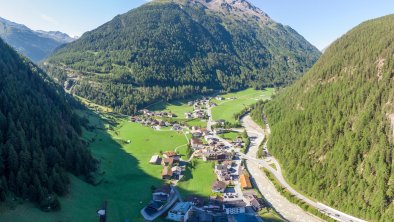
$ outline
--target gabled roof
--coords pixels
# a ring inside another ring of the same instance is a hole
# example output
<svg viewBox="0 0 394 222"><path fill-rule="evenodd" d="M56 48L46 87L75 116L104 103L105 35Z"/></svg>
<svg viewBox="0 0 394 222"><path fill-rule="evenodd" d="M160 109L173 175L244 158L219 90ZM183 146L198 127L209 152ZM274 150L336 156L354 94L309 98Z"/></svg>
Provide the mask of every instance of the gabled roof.
<svg viewBox="0 0 394 222"><path fill-rule="evenodd" d="M163 193L170 194L172 189L170 185L165 185L161 187L156 189L154 192L155 193Z"/></svg>
<svg viewBox="0 0 394 222"><path fill-rule="evenodd" d="M170 157L171 158L163 158L162 161L162 165L164 163L165 164L172 165L174 161L174 158Z"/></svg>
<svg viewBox="0 0 394 222"><path fill-rule="evenodd" d="M252 188L251 182L249 176L245 174L241 174L243 175L240 175L240 180L241 186L243 189Z"/></svg>
<svg viewBox="0 0 394 222"><path fill-rule="evenodd" d="M179 155L175 152L173 151L172 151L167 151L162 154L166 155L167 157L171 157Z"/></svg>
<svg viewBox="0 0 394 222"><path fill-rule="evenodd" d="M155 156L152 156L149 162L151 163L155 163L159 162L160 157L157 155L153 155Z"/></svg>
<svg viewBox="0 0 394 222"><path fill-rule="evenodd" d="M203 144L202 140L197 138L192 138L191 141L191 143L201 145Z"/></svg>
<svg viewBox="0 0 394 222"><path fill-rule="evenodd" d="M224 182L220 181L215 181L213 185L212 186L212 190L224 190L227 186L228 185Z"/></svg>
<svg viewBox="0 0 394 222"><path fill-rule="evenodd" d="M162 171L162 176L170 176L170 178L173 174L173 172L171 168L169 167L164 167Z"/></svg>
<svg viewBox="0 0 394 222"><path fill-rule="evenodd" d="M224 208L242 208L246 207L246 203L244 201L240 200L235 200L237 201L233 201L224 203Z"/></svg>

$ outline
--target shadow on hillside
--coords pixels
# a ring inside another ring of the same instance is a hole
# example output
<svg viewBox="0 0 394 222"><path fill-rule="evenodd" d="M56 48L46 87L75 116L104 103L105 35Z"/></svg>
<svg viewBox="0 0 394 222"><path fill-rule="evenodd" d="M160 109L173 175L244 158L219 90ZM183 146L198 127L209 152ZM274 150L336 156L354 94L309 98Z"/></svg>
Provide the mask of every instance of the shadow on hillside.
<svg viewBox="0 0 394 222"><path fill-rule="evenodd" d="M79 195L85 195L90 196L92 193L98 197L91 198L91 203L85 207L85 214L91 214L91 216L87 216L85 221L89 221L96 216L96 210L101 206L104 201L108 200L108 221L124 221L127 219L143 221L139 211L151 201L151 194L154 189L164 185L164 181L148 175L144 170L140 168L140 162L134 157L122 148L122 143L126 143L120 139L115 139L109 134L107 130L112 129L114 133L118 127L116 119L122 116L116 114L112 114L100 116L96 113L89 111L85 111L84 116L89 119L91 131L86 133L90 135L90 138L86 138L93 154L100 162L99 176L103 177L98 180L102 181L91 190ZM193 178L189 164L188 169L185 173L183 180L189 180ZM179 191L184 195L194 195L194 193L186 190L183 190L178 187ZM81 214L75 214L75 212L69 212L75 217L73 221L79 221L81 218Z"/></svg>
<svg viewBox="0 0 394 222"><path fill-rule="evenodd" d="M193 167L189 164L186 166L186 169L183 174L182 180L180 181L185 182L186 182L193 179L192 170L195 168ZM183 194L192 195L192 193L189 194L187 191L184 191Z"/></svg>

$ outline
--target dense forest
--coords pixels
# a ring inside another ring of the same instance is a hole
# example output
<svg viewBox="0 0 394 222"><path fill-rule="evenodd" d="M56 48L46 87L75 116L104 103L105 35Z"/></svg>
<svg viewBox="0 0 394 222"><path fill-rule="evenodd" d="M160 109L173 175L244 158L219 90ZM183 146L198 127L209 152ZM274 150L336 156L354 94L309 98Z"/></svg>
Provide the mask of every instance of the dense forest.
<svg viewBox="0 0 394 222"><path fill-rule="evenodd" d="M73 93L90 99L99 104L110 106L123 113L129 114L141 107L157 100L179 98L198 93L206 93L215 90L231 91L250 87L259 88L288 85L298 78L315 63L321 53L291 28L277 23L267 17L264 23L257 21L253 18L244 20L231 13L224 15L193 1L154 1L117 17L93 31L86 33L78 40L60 49L44 63L45 69L58 81Z"/></svg>
<svg viewBox="0 0 394 222"><path fill-rule="evenodd" d="M87 180L89 180L92 172L97 168L97 161L92 156L80 138L82 131L79 117L73 113L71 105L71 98L67 98L62 88L60 88L36 66L19 55L0 39L0 201L13 200L17 198L24 200L29 200L36 203L44 210L55 210L60 207L56 196L66 194L69 189L69 181L68 172Z"/></svg>
<svg viewBox="0 0 394 222"><path fill-rule="evenodd" d="M393 126L391 126L394 110L394 14L381 18L365 22L352 30L335 42L303 78L292 86L281 91L274 100L257 107L261 114L263 107L271 126L272 133L268 146L271 152L281 162L288 181L296 186L299 190L321 201L341 210L371 221L392 221L394 214L394 204Z"/></svg>

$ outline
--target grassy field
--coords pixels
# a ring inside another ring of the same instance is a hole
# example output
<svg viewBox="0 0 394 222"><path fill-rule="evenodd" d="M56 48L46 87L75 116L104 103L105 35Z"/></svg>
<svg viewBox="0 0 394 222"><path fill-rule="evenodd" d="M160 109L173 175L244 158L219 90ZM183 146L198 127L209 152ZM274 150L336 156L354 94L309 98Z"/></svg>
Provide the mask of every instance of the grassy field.
<svg viewBox="0 0 394 222"><path fill-rule="evenodd" d="M160 177L162 166L155 166L148 163L152 155L161 153L159 151L173 150L178 147L177 151L185 156L187 150L185 145L187 142L185 136L181 133L166 130L158 131L130 122L114 114L104 114L100 117L92 112L82 112L90 120L90 124L95 126L97 130L84 132L85 140L90 142L90 148L93 154L101 163L100 170L103 174L103 182L96 186L88 184L75 177L71 176L70 192L67 196L60 198L62 208L60 212L50 213L44 213L30 204L18 205L15 210L10 210L8 205L0 204L0 222L28 222L32 221L41 222L75 222L98 221L96 213L105 199L108 201L108 221L125 221L125 219L132 219L132 221L143 221L139 212L151 199L151 186L157 187L164 184ZM189 167L184 179L179 184L180 192L185 196L190 194L206 196L211 195L211 186L215 178L211 163L197 161L194 167ZM246 104L251 104L262 98L268 97L273 92L265 91L246 90L238 93L225 95L226 99L235 95L238 99L221 104L213 113L221 113L218 118L226 118L230 117ZM178 116L183 117L184 112L190 112L193 108L187 105L187 101L179 101L171 103L158 103L148 109L155 110L170 110ZM82 101L96 111L111 112L111 110ZM124 142L130 140L130 143Z"/></svg>
<svg viewBox="0 0 394 222"><path fill-rule="evenodd" d="M174 119L184 119L185 115L185 113L194 111L193 110L193 106L189 106L187 103L191 100L187 100L183 99L185 100L176 100L169 102L158 102L151 105L147 107L146 108L152 111L165 111L174 113L178 117Z"/></svg>
<svg viewBox="0 0 394 222"><path fill-rule="evenodd" d="M185 197L192 194L201 196L206 197L210 196L212 194L211 187L216 178L213 167L211 162L205 162L201 160L194 160L194 167L190 165L187 170L184 178L177 184L181 189L181 194Z"/></svg>
<svg viewBox="0 0 394 222"><path fill-rule="evenodd" d="M216 107L212 108L212 115L214 120L218 120L222 119L227 121L231 123L235 123L238 121L234 118L234 114L241 112L245 108L255 103L260 100L270 99L274 92L274 88L269 88L264 90L259 90L249 89L233 93L221 95L221 96L226 99L221 101L214 99L211 101L219 105ZM228 99L230 98L236 98L234 99Z"/></svg>
<svg viewBox="0 0 394 222"><path fill-rule="evenodd" d="M263 220L263 221L268 222L282 222L286 220L281 219L281 218L276 212L271 209L268 209L266 208L259 212L259 214Z"/></svg>
<svg viewBox="0 0 394 222"><path fill-rule="evenodd" d="M101 205L104 200L108 200L108 221L125 221L128 217L134 221L142 221L139 210L151 200L151 186L159 187L163 182L160 178L161 166L150 165L148 162L153 154L157 154L161 151L172 150L176 147L186 144L185 135L172 131L158 131L133 123L120 119L118 127L112 127L110 123L102 123L92 112L88 117L100 130L85 133L86 140L92 141L90 148L95 157L101 161L101 170L104 174L102 183L97 186L90 185L75 177L71 177L71 189L69 195L61 199L62 211L54 213L44 213L28 204L20 205L14 210L5 210L0 205L0 222L29 222L33 220L39 222L74 222L97 221L96 211ZM206 193L206 187L196 185L198 178L207 178L204 174L208 167L201 164L190 174L194 177L181 185L181 193L191 193L202 194ZM114 130L101 130L109 127ZM131 141L130 145L126 143L127 139Z"/></svg>
<svg viewBox="0 0 394 222"><path fill-rule="evenodd" d="M239 137L242 137L242 134L238 132L231 131L223 134L221 134L221 137L227 140L233 141L234 140Z"/></svg>
<svg viewBox="0 0 394 222"><path fill-rule="evenodd" d="M186 122L188 124L186 125L193 126L197 126L201 128L206 128L207 126L207 121L203 121L199 119L192 119L194 120L190 120Z"/></svg>

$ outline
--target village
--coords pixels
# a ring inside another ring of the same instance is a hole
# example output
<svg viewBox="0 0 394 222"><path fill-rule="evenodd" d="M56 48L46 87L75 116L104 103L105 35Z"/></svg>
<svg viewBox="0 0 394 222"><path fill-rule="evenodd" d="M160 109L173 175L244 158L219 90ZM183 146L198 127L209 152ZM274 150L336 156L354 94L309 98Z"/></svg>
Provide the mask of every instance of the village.
<svg viewBox="0 0 394 222"><path fill-rule="evenodd" d="M163 215L167 215L166 220L174 221L261 221L257 214L264 206L264 202L253 188L249 175L238 153L247 145L245 138L238 137L230 141L220 137L226 130L222 128L222 124L219 120L216 124L211 124L212 121L210 112L210 108L217 105L210 102L210 98L204 98L187 103L193 108L193 112L185 113L185 119L199 119L209 122L207 128L203 128L195 126L190 127L184 123L171 120L176 115L170 112L159 111L154 112L146 109L140 111L141 116L132 116L129 121L139 123L145 126L160 130L165 127L171 130L177 131L189 136L188 145L190 156L186 157L179 155L176 151L172 150L165 151L158 154L153 154L150 160L146 160L153 165L160 165L162 168L161 177L165 185L154 190L152 194L152 200L149 205L142 209L141 213L145 220L151 221ZM202 197L194 195L182 198L177 189L177 184L183 177L188 164L193 164L194 159L199 159L206 162L212 162L214 166L212 170L215 172L216 178L211 187L212 195L209 197ZM216 100L223 100L219 96Z"/></svg>

